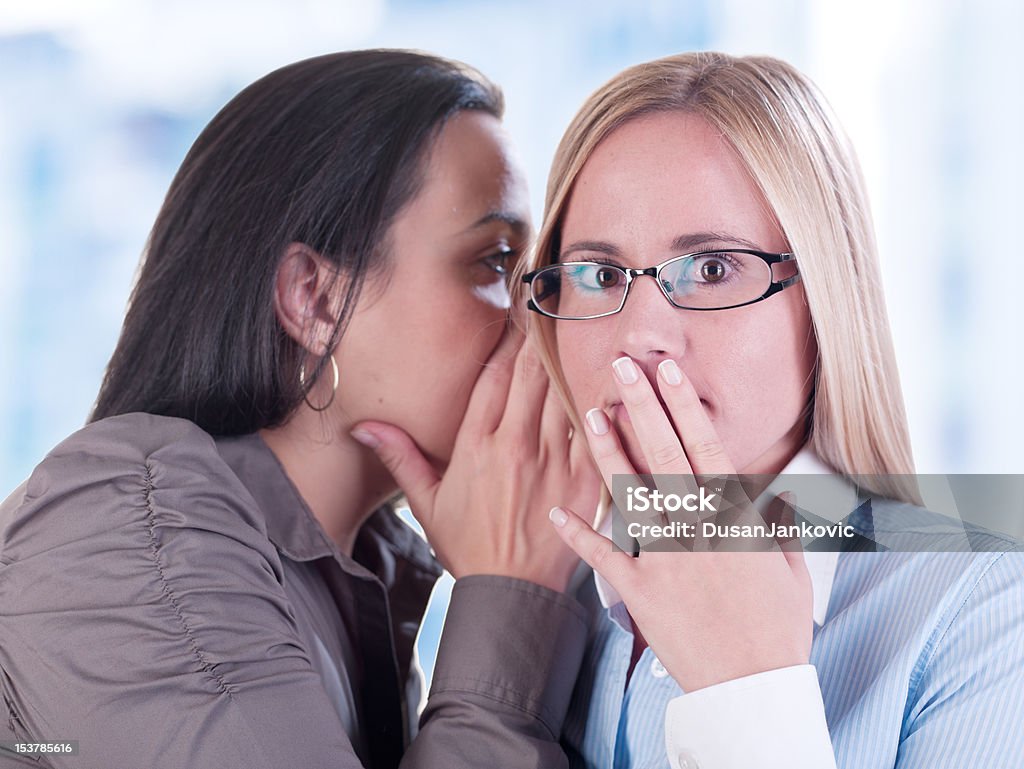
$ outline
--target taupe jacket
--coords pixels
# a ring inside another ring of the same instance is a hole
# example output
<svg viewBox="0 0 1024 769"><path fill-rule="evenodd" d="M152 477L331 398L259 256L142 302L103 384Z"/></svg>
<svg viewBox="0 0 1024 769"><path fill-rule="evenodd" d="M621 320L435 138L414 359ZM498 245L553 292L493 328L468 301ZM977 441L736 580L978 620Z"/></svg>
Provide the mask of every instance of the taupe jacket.
<svg viewBox="0 0 1024 769"><path fill-rule="evenodd" d="M415 637L439 568L425 543L388 510L378 511L360 532L353 559L341 554L314 518L259 435L213 439L190 421L133 413L93 423L58 445L0 508L0 742L78 740L79 755L52 754L37 761L0 752L0 766L234 768L396 767L559 767L567 763L557 741L586 640L585 613L576 600L521 580L483 576L461 579L455 584L438 655L429 699L413 739L419 680L412 656Z"/></svg>

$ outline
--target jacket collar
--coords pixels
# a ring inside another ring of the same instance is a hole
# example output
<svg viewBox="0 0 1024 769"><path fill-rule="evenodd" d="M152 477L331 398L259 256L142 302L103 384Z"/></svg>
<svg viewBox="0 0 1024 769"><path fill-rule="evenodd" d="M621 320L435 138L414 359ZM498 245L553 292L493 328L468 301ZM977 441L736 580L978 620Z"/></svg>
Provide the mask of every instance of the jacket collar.
<svg viewBox="0 0 1024 769"><path fill-rule="evenodd" d="M280 552L295 561L306 561L333 556L346 571L356 576L365 577L371 573L390 587L395 573L394 560L399 559L428 574L440 577L441 569L425 540L398 517L391 505L385 505L374 512L359 531L354 550L354 559L342 553L321 526L288 476L277 457L256 432L247 435L215 438L220 455L250 492L264 514L268 538Z"/></svg>

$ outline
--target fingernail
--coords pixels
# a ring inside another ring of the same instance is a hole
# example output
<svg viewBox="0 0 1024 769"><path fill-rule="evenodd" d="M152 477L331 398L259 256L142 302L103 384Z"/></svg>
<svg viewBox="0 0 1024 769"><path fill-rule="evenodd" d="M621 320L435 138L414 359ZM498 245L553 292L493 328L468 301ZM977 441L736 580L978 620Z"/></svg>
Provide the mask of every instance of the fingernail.
<svg viewBox="0 0 1024 769"><path fill-rule="evenodd" d="M377 436L363 429L355 429L350 432L351 437L360 443L372 449L375 449L380 446L381 441Z"/></svg>
<svg viewBox="0 0 1024 769"><path fill-rule="evenodd" d="M601 409L594 408L586 413L586 420L593 434L597 436L601 436L606 434L610 427L607 417Z"/></svg>
<svg viewBox="0 0 1024 769"><path fill-rule="evenodd" d="M568 519L567 513L562 508L555 506L549 512L549 517L556 527L563 527Z"/></svg>
<svg viewBox="0 0 1024 769"><path fill-rule="evenodd" d="M682 380L682 373L675 361L671 359L666 359L661 362L658 367L664 381L668 384L674 386L681 384Z"/></svg>
<svg viewBox="0 0 1024 769"><path fill-rule="evenodd" d="M638 381L639 373L635 364L630 357L624 356L613 362L613 368L616 375L620 382L627 385L632 384Z"/></svg>

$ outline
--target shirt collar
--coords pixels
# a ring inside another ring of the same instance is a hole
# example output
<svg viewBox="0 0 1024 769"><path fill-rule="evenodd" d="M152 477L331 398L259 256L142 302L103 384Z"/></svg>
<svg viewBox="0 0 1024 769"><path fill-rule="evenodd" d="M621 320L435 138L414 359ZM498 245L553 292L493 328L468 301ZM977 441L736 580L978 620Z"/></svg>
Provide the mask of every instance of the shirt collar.
<svg viewBox="0 0 1024 769"><path fill-rule="evenodd" d="M818 551L805 551L805 559L812 585L813 620L820 627L825 620L838 561L838 552ZM795 455L779 475L783 478L790 475L830 475L852 495L851 502L856 501L856 492L844 478L823 462L808 444ZM623 602L616 590L598 573L594 572L596 591L602 606L611 611L613 617L619 622L622 618L622 610L617 606ZM611 532L611 516L605 515L599 531L607 537ZM798 493L797 505L806 509L805 502ZM776 492L770 487L759 499ZM838 516L825 514L831 520L838 520ZM848 507L846 513L854 508Z"/></svg>

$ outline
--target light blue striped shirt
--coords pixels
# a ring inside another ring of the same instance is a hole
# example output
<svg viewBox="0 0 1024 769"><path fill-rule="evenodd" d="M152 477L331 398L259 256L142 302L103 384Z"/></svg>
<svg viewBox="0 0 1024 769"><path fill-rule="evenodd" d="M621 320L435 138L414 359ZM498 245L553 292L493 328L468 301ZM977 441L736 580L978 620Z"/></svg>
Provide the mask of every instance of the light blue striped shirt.
<svg viewBox="0 0 1024 769"><path fill-rule="evenodd" d="M1024 768L1024 554L1015 540L993 534L984 542L974 539L975 548L991 552L844 552L837 555L807 553L817 606L811 662L816 668L837 765L841 769L932 769L936 767ZM566 722L563 739L572 767L658 769L672 766L665 750L665 712L669 701L684 694L648 647L626 682L633 638L623 604L604 607L593 579L585 581L577 594L592 616L590 643ZM905 522L909 507L893 504L890 516ZM731 724L737 739L742 739L743 724ZM784 746L763 745L762 751L784 750Z"/></svg>

